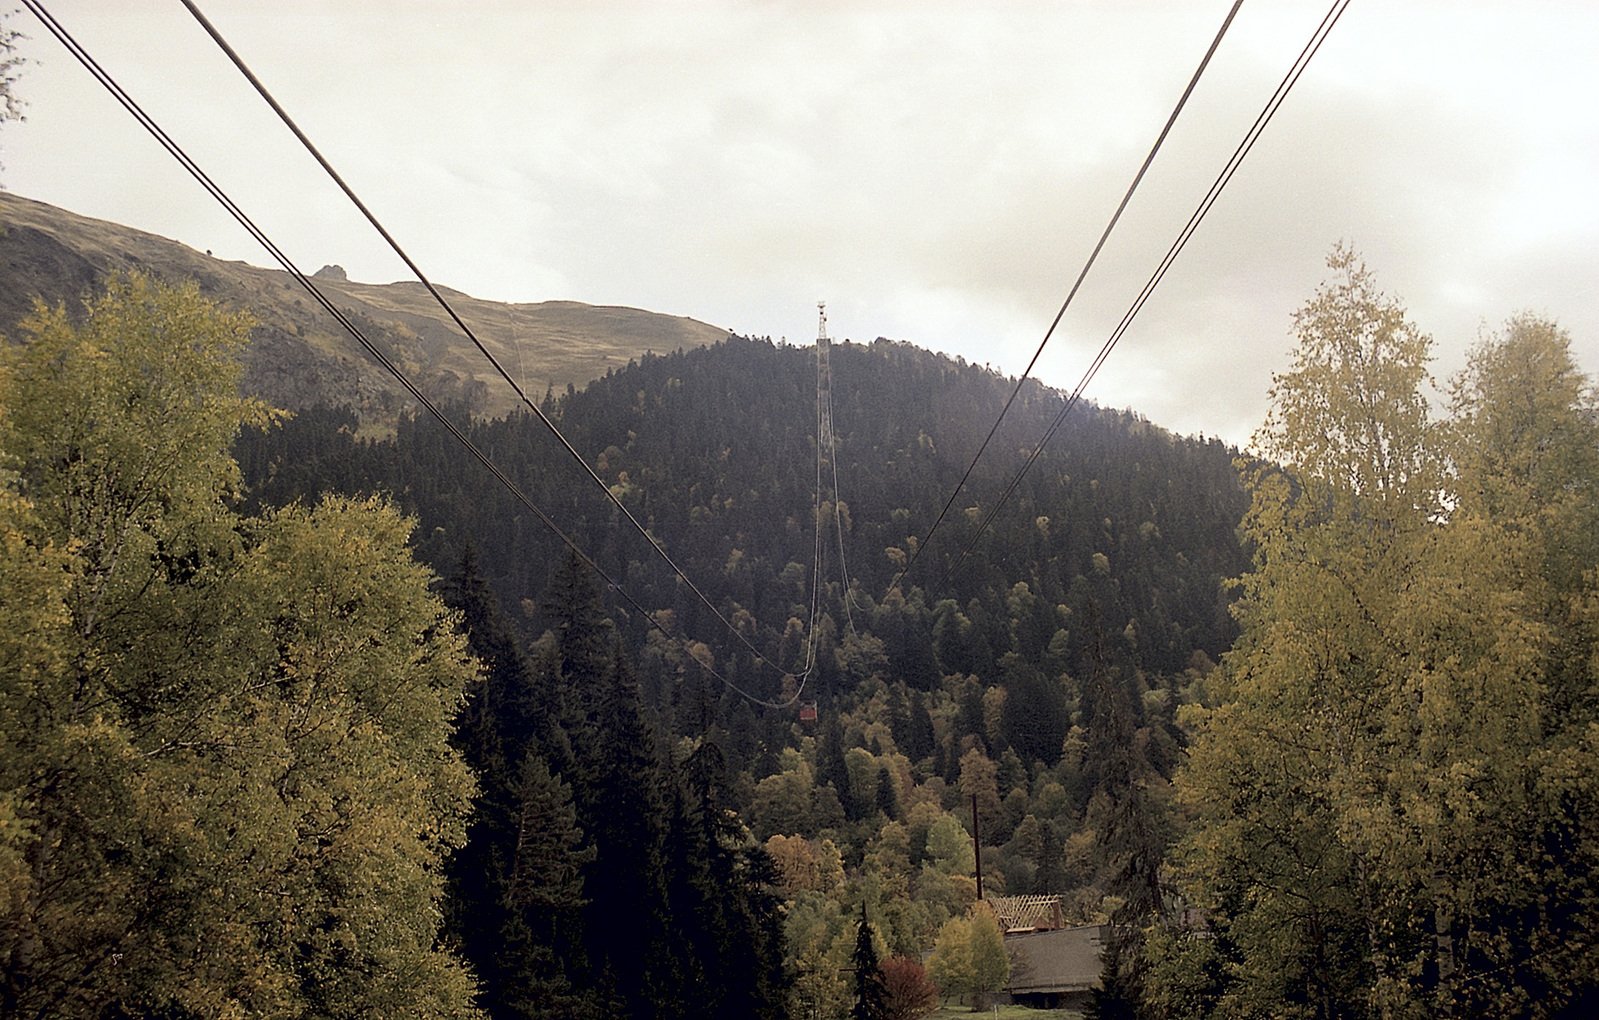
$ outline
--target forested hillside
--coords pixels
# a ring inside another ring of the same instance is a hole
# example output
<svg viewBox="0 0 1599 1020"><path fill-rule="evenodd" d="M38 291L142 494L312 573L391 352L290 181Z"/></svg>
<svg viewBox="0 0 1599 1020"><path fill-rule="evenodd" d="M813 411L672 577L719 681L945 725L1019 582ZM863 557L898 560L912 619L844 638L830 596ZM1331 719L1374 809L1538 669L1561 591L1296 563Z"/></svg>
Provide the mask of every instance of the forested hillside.
<svg viewBox="0 0 1599 1020"><path fill-rule="evenodd" d="M1429 407L1431 341L1350 251L1337 249L1327 281L1294 316L1298 345L1248 459L1218 442L1175 437L1130 414L1080 407L983 536L976 528L1061 398L1030 384L935 540L894 588L1012 386L987 370L887 341L832 346L831 415L818 415L815 350L743 338L638 361L544 402L544 411L711 603L704 606L530 415L472 421L466 431L595 563L563 546L432 421L403 418L385 439L361 434L353 411L315 407L288 418L237 390L249 324L187 288L121 275L80 308L40 310L0 356L0 638L0 1016L758 1017L920 1015L935 993L979 1005L1010 967L991 896L1043 892L1108 936L1090 1014L1101 1017L1584 1017L1599 1007L1599 683L1599 400L1555 322L1519 314L1483 341Z"/></svg>
<svg viewBox="0 0 1599 1020"><path fill-rule="evenodd" d="M981 967L994 918L975 908L973 830L980 833L986 893L1058 892L1070 919L1112 924L1096 1016L1586 1016L1599 998L1595 945L1599 620L1599 422L1593 391L1555 323L1524 314L1481 342L1439 416L1427 403L1431 342L1352 254L1337 250L1331 279L1294 316L1299 345L1256 443L1268 460L1241 460L1219 443L1176 438L1131 415L1088 409L1068 425L967 560L956 557L1059 398L1032 386L903 592L886 590L955 483L1007 391L991 373L886 341L833 347L835 449L817 471L813 351L746 339L646 360L544 403L553 420L749 642L794 675L815 658L803 689L755 660L558 454L531 416L477 423L472 435L647 608L691 636L686 646L666 641L611 599L612 624L573 628L570 580L550 584L561 550L426 422L404 422L392 441L357 440L349 414L326 410L244 438L238 446L254 498L270 505L327 491L388 490L423 519L418 548L443 572L497 593L504 648L526 648L529 689L565 692L503 731L503 744L558 762L592 686L560 650L578 634L604 632L636 675L640 717L660 773L637 765L646 789L680 790L683 775L714 774L734 818L722 845L763 848L786 906L781 915L790 1009L837 1015L869 993L850 981L851 961L894 955L884 974L924 957L947 995L980 995L1003 979L1004 961ZM813 624L808 600L813 569L826 583ZM687 844L669 833L656 841L668 861Z"/></svg>
<svg viewBox="0 0 1599 1020"><path fill-rule="evenodd" d="M1235 534L1244 499L1224 444L1176 437L1130 414L1085 407L1071 419L960 569L946 575L1000 489L1059 407L1060 396L1030 383L927 553L907 580L906 627L938 628L940 639L914 642L884 633L895 674L922 688L950 670L989 673L1008 651L1036 662L1095 583L1115 599L1097 602L1108 626L1135 637L1137 663L1150 672L1179 673L1196 649L1218 655L1233 633L1220 583L1247 563ZM791 616L804 619L815 555L815 363L812 350L732 337L711 349L650 357L559 398L546 394L545 409L569 440L727 617L746 611L758 646L774 653ZM823 574L832 587L824 606L837 642L846 628L835 526L843 528L843 557L855 588L850 602L870 621L886 588L961 476L1012 385L987 370L881 339L871 345L835 344L832 354L839 506L835 515L832 474L823 479ZM560 544L429 418L403 421L393 442L357 439L350 413L312 411L238 446L252 498L269 505L328 491L389 490L420 514L426 527L421 552L445 570L472 544L484 554L485 574L503 599L537 598ZM646 607L674 610L684 630L712 645L734 674L774 694L775 682L724 646L732 642L558 446L532 415L476 423L471 437ZM1026 600L1028 619L1015 620L1017 598Z"/></svg>
<svg viewBox="0 0 1599 1020"><path fill-rule="evenodd" d="M1157 895L1158 867L1171 827L1166 788L1184 742L1174 716L1234 637L1224 582L1248 564L1235 530L1246 503L1224 444L1176 437L1130 414L1080 407L967 560L945 577L1006 479L1058 409L1060 396L1031 384L902 593L884 591L958 480L1013 384L986 370L888 341L832 346L837 506L830 464L817 513L816 364L813 350L733 337L711 348L648 358L544 404L552 420L748 642L793 675L816 663L803 685L754 659L631 530L530 414L475 424L470 435L644 607L663 614L692 639L688 648L668 642L612 597L619 638L637 675L645 722L674 771L714 744L727 772L729 804L777 863L788 902L788 963L801 999L839 1004L862 899L889 952L919 959L974 900L972 798L981 830L987 893L1062 893L1075 920L1101 920ZM571 581L550 586L566 556L558 542L430 420L402 421L393 440L358 439L348 412L318 411L243 437L237 447L251 498L271 506L329 491L388 491L421 518L418 549L443 574L482 584L506 610L495 625L531 654L539 685L578 683L543 641L568 642ZM572 706L527 715L500 738L504 746L549 748L580 740L535 732ZM813 570L826 582L813 627L810 603ZM754 699L738 695L692 661L697 656ZM558 771L564 750L537 752Z"/></svg>

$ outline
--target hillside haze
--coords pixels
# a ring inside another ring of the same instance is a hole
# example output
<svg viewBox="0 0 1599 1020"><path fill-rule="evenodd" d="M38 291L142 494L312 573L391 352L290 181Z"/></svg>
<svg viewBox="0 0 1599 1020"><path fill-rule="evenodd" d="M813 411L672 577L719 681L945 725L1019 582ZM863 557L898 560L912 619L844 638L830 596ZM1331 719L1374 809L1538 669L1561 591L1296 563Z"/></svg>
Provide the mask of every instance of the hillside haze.
<svg viewBox="0 0 1599 1020"><path fill-rule="evenodd" d="M287 273L212 257L175 241L0 191L0 326L0 333L12 336L37 299L71 306L115 270L139 270L168 281L195 280L205 295L229 308L248 310L258 321L246 356L245 388L278 406L296 410L317 405L350 405L368 426L389 424L410 399ZM702 346L720 340L726 332L702 322L635 309L564 301L518 304L486 301L440 286L460 316L532 397L541 396L547 387L579 386L646 353ZM316 272L318 286L433 399L466 400L475 412L497 416L520 402L419 282L370 284L348 281L335 266Z"/></svg>

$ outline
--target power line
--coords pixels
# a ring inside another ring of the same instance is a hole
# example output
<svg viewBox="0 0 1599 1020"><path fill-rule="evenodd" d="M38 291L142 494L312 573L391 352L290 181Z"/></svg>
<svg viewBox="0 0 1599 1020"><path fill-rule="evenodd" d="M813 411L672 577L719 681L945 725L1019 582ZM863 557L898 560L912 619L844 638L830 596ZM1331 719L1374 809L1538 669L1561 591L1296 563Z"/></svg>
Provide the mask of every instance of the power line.
<svg viewBox="0 0 1599 1020"><path fill-rule="evenodd" d="M817 623L820 617L820 594L823 582L824 545L822 537L822 496L824 489L823 459L821 449L821 435L830 425L824 425L820 393L826 374L826 359L818 361L818 383L817 454L814 460L813 519L813 563L810 606L806 628L806 638L803 669L791 675L800 682L794 698L798 699L816 665Z"/></svg>
<svg viewBox="0 0 1599 1020"><path fill-rule="evenodd" d="M1236 154L1228 169L1224 171L1217 184L1213 185L1211 194L1208 195L1199 212L1191 220L1177 243L1169 253L1163 263L1136 301L1134 305L1108 342L1021 470L1004 492L1000 499L983 522L978 531L956 561L957 566L975 548L976 543L991 523L1000 508L1012 493L1024 474L1036 460L1044 445L1059 427L1065 416L1073 407L1084 389L1146 301L1153 288L1163 278L1171 263L1187 243L1198 223L1207 212L1241 161L1243 156L1246 155L1290 88L1304 70L1304 64L1308 63L1308 56L1302 54L1302 61L1294 71L1291 71L1288 79L1286 79L1286 86L1280 85L1278 95L1274 95L1273 101L1268 103L1268 108L1258 120L1257 125L1250 136L1247 137L1246 142L1240 146L1240 152ZM713 613L743 645L756 655L759 660L780 671L786 676L792 675L778 667L752 646L691 581L671 560L649 534L637 521L625 506L620 503L604 484L604 482L589 468L587 463L564 438L550 421L538 409L537 405L532 402L520 386L488 351L482 345L427 279L420 272L372 215L332 169L288 117L264 90L223 41L213 31L213 37L223 46L224 50L234 57L236 63L240 63L240 66L253 83L261 90L269 102L335 180L401 256L424 284L502 376L511 385L525 403L538 415L538 416L561 442L578 463L578 461L635 528L649 540L651 544L673 569L675 573L683 579L707 607L712 611ZM281 257L281 253L276 252L271 242L254 229L237 209L220 191L208 183L208 179L187 158L186 155L181 155L181 150L172 149L173 153L195 174L232 213L250 229L260 242L274 253L274 256L284 263L286 269L301 280L302 283L371 352L375 358L404 383L414 396L417 398L428 410L441 420L452 433L469 448L493 472L548 526L577 554L637 609L643 612L647 620L671 639L682 640L662 626L618 586L590 559L544 514L528 501L508 478L505 478L491 462L471 445L471 441L458 429L441 416L437 410L426 400L426 398L407 381L395 366L393 366L382 354L369 344L363 335L325 299L315 285L304 279L299 271ZM1195 85L1199 77L1218 45L1241 2L1235 3L1232 12L1229 13L1227 21L1206 55L1205 61L1201 63L1199 70L1195 74L1177 107L1172 114L1153 150L1145 160L1144 166L1140 169L1139 174L1125 196L1091 256L1084 268L1066 301L1050 327L1050 334L1047 334L1028 366L1029 373L1074 296L1122 212L1124 210L1135 189L1150 164L1171 126ZM1018 394L1026 376L1020 381L1001 413L1000 420L996 420L994 427L990 431L971 466L969 466L961 484L957 486L956 491L951 495L949 502L947 502L942 513L939 515L939 522L935 522L934 527L927 535L912 556L912 559L897 575L889 590L891 591L911 568L916 557L921 553L937 529L977 462L996 432L1003 418ZM814 641L815 622L817 618L819 582L813 578L812 612L812 639L807 650L805 673L808 674L815 664L815 640ZM841 525L840 513L837 507L838 483L837 482L836 450L834 451L835 462L833 463L835 510L835 525L839 527L840 558L843 565L844 546ZM123 100L125 106L129 106L130 112L135 113L136 118L139 118L143 124L149 119L143 116L142 111L137 110L136 107L128 105L132 102L125 99L125 94L121 94L113 82L102 81L119 99ZM821 412L831 448L831 400L829 395L825 408ZM32 0L27 0L27 7L43 20L46 20L49 16L43 12L42 6ZM763 704L776 704L756 698L739 689L718 674L718 677L724 684L754 701L760 701ZM818 460L816 510L819 519L821 485L821 463ZM818 566L817 577L820 575L821 545L819 528L814 538ZM1335 4L1336 15L1333 12L1329 12L1329 18L1331 23L1335 23L1338 17L1341 16L1343 7L1346 7L1348 0L1343 0L1343 4ZM1318 40L1314 40L1314 45L1307 45L1307 51L1312 56L1326 36L1324 31ZM184 2L209 30L209 25L188 0ZM849 611L848 592L847 567L845 567L845 583L846 611ZM146 125L160 138L162 135L158 127L149 121ZM797 700L798 695L781 704L785 706ZM1331 24L1328 21L1323 22L1329 31ZM80 61L88 55L85 53L80 55ZM75 43L69 44L69 49L74 49ZM50 21L46 21L47 27L51 27ZM943 576L947 580L949 572Z"/></svg>
<svg viewBox="0 0 1599 1020"><path fill-rule="evenodd" d="M26 7L151 135L193 176L310 295L458 441L525 507L580 560L641 615L646 624L686 649L688 642L684 636L667 627L639 603L546 514L541 508L407 377L403 370L384 354L256 224L148 114L42 5L38 0L22 0ZM690 652L689 657L728 688L751 702L778 709L789 708L799 699L799 691L785 701L766 700L743 689Z"/></svg>
<svg viewBox="0 0 1599 1020"><path fill-rule="evenodd" d="M1140 167L1083 266L1066 297L991 428L931 527L912 551L910 558L890 582L887 591L893 591L911 570L943 522L997 432L1081 286L1189 99L1240 8L1243 0L1235 1Z"/></svg>
<svg viewBox="0 0 1599 1020"><path fill-rule="evenodd" d="M712 614L757 660L783 675L789 672L772 661L744 637L671 557L589 464L586 458L574 447L459 315L429 279L347 183L233 48L191 0L180 0L190 13L323 169L405 264L450 318L568 454L581 468L623 517L648 543L654 551Z"/></svg>
<svg viewBox="0 0 1599 1020"><path fill-rule="evenodd" d="M811 602L807 630L805 668L801 676L801 690L816 664L817 634L817 624L820 617L820 596L823 580L824 546L822 535L822 508L823 478L821 447L820 443L822 426L820 401L818 401L818 416L817 455L814 459L813 520L813 560ZM823 364L818 362L818 381L822 379Z"/></svg>
<svg viewBox="0 0 1599 1020"><path fill-rule="evenodd" d="M1255 144L1352 0L1335 0L1233 153L1180 233L1079 381L1054 419L959 555L941 576L938 587L942 587L972 552L980 539L1080 398L1084 391L1183 250Z"/></svg>
<svg viewBox="0 0 1599 1020"><path fill-rule="evenodd" d="M829 444L829 460L832 472L834 516L834 526L839 550L842 598L848 624L852 633L856 632L852 609L853 596L847 564L839 489L837 460L836 455L836 436L833 429L833 406L829 389L826 409Z"/></svg>

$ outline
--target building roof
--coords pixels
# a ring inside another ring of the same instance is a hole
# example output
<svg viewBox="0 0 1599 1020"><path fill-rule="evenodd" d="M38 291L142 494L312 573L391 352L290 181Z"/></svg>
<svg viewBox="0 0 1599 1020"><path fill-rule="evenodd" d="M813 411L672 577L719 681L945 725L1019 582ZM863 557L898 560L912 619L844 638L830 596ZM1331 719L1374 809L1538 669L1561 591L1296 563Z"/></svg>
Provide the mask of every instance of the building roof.
<svg viewBox="0 0 1599 1020"><path fill-rule="evenodd" d="M985 899L994 910L1004 931L1047 929L1058 929L1066 927L1065 918L1060 895L1026 895L1022 896L990 896Z"/></svg>
<svg viewBox="0 0 1599 1020"><path fill-rule="evenodd" d="M1102 972L1101 956L1107 932L1106 926L1091 925L1055 930L1010 933L1005 937L1005 945L1012 959L1011 977L1006 990L1012 994L1081 991L1097 986Z"/></svg>

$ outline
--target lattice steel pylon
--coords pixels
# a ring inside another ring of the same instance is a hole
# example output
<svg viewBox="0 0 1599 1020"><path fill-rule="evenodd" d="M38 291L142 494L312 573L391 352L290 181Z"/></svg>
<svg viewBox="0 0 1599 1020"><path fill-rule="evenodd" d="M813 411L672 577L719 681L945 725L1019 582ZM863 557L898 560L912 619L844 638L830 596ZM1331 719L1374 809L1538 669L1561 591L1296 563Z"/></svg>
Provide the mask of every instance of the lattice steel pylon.
<svg viewBox="0 0 1599 1020"><path fill-rule="evenodd" d="M824 301L817 303L819 315L818 337L816 343L817 371L817 420L818 424L817 439L819 456L830 457L833 442L831 412L831 378L829 358L830 342L827 332L827 320Z"/></svg>
<svg viewBox="0 0 1599 1020"><path fill-rule="evenodd" d="M852 595L845 551L845 529L839 492L836 453L836 438L833 425L832 386L830 363L830 340L827 333L827 320L824 301L817 304L819 316L817 344L817 428L818 512L820 512L820 487L825 476L831 475L833 520L842 585L841 590L843 607L850 631L854 634ZM817 570L822 570L822 559L819 555Z"/></svg>

